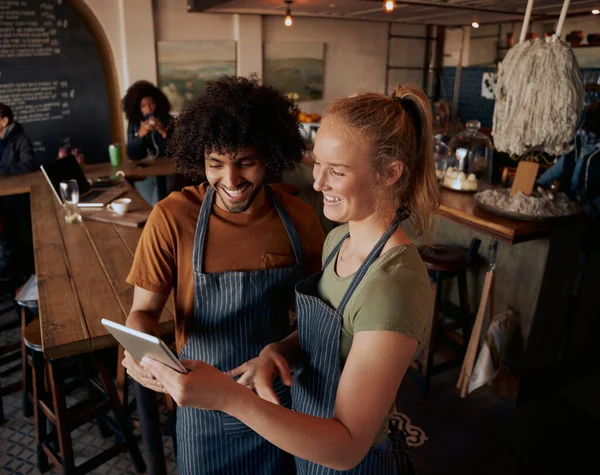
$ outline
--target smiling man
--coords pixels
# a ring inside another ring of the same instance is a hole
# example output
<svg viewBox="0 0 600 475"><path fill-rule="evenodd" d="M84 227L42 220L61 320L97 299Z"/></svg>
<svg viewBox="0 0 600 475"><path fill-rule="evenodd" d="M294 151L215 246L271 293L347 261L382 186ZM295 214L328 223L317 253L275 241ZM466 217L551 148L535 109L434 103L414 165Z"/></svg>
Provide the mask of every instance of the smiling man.
<svg viewBox="0 0 600 475"><path fill-rule="evenodd" d="M180 359L202 360L226 372L257 356L265 345L280 340L290 333L288 311L293 303L294 286L299 279L320 269L324 233L312 208L295 197L281 193L265 185L269 178L296 166L302 158L303 146L293 104L278 92L251 79L226 77L208 85L208 90L176 118L174 133L168 149L180 169L190 174L205 174L208 183L173 193L154 207L139 243L128 281L135 286L134 300L127 326L158 335L158 321L171 290L175 288L175 319L177 351ZM277 475L294 473L293 458L270 443L237 420L223 413L192 408L177 408L178 469L181 474ZM131 376L145 387L161 392L164 388L128 355L123 362ZM283 404L290 405L289 390L280 380L273 385Z"/></svg>

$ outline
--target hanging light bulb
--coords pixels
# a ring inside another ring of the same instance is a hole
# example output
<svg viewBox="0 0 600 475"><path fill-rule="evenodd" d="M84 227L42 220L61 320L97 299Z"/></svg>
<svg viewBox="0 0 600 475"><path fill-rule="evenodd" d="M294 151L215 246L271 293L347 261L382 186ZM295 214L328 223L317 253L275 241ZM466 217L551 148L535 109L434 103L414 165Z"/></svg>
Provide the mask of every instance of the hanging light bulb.
<svg viewBox="0 0 600 475"><path fill-rule="evenodd" d="M384 10L387 12L393 12L396 6L396 4L395 0L385 0L384 3Z"/></svg>
<svg viewBox="0 0 600 475"><path fill-rule="evenodd" d="M479 26L479 23L474 21L473 23L472 21L472 27L476 29L479 28L480 24Z"/></svg>
<svg viewBox="0 0 600 475"><path fill-rule="evenodd" d="M596 15L600 14L600 10L598 9L594 9L590 12L594 15Z"/></svg>
<svg viewBox="0 0 600 475"><path fill-rule="evenodd" d="M290 8L291 3L294 3L290 0L284 0L287 5L286 11L286 15L284 21L284 25L287 27L291 27L294 23Z"/></svg>

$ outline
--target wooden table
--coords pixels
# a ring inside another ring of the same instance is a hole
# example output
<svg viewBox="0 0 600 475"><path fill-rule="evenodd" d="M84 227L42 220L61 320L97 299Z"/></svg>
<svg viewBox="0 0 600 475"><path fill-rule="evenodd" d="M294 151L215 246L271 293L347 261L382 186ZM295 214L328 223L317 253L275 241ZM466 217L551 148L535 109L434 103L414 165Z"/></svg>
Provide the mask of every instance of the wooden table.
<svg viewBox="0 0 600 475"><path fill-rule="evenodd" d="M30 193L35 263L38 287L42 343L45 356L51 358L59 358L112 346L117 343L99 321L105 317L123 324L129 312L133 301L133 287L125 281L132 264L134 253L143 228L132 228L84 219L81 225L70 225L65 222L62 209L40 171L27 175L4 177L0 180L0 195ZM126 177L160 175L174 172L174 165L164 159L158 159L147 167L137 169L135 165L125 164L122 168L126 173ZM86 177L91 178L103 175L110 175L114 171L108 163L86 166ZM174 310L173 303L169 300L161 317L161 330L170 331L173 327ZM133 209L151 209L129 184L125 183L129 190L125 196L132 198Z"/></svg>
<svg viewBox="0 0 600 475"><path fill-rule="evenodd" d="M82 224L67 224L60 206L41 172L0 178L0 195L30 193L35 263L39 298L39 310L43 351L47 358L54 359L80 354L116 345L117 343L100 322L104 317L124 324L132 305L134 287L124 282L133 262L133 256L143 228L132 228L85 219L85 213L94 211L82 212L84 219ZM149 473L166 473L155 393L135 385L142 428L142 437L148 457ZM121 168L130 179L174 173L174 165L164 159L158 159L147 167L139 168L132 164L125 164ZM174 326L174 302L169 298L160 318L161 332L171 332ZM88 178L112 174L116 171L108 164L88 165L85 171ZM131 185L125 182L128 190L125 196L132 198L132 209L150 209L150 205L143 200Z"/></svg>

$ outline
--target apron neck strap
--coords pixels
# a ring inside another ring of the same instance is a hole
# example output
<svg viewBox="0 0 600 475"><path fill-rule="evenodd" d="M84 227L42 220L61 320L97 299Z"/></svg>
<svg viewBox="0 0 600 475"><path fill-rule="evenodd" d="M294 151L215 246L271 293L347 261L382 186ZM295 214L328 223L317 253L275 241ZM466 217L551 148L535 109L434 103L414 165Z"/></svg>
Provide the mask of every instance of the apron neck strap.
<svg viewBox="0 0 600 475"><path fill-rule="evenodd" d="M336 311L342 316L348 302L372 263L379 257L383 248L391 236L397 229L401 222L407 219L410 214L406 208L399 208L394 219L382 237L377 242L367 257L363 262L356 273L350 285L346 291ZM345 238L338 244L338 250L341 245Z"/></svg>
<svg viewBox="0 0 600 475"><path fill-rule="evenodd" d="M297 263L301 263L303 259L301 241L297 231L296 227L286 211L280 200L272 190L270 186L264 185L267 199L270 199L279 215L283 223L291 244Z"/></svg>

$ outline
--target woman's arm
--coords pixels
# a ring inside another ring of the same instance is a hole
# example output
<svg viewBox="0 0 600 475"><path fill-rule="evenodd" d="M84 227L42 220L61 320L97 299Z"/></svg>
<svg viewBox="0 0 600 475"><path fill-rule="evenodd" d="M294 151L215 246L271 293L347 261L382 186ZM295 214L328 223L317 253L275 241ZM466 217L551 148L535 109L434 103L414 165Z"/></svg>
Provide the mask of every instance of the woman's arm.
<svg viewBox="0 0 600 475"><path fill-rule="evenodd" d="M183 362L192 371L186 375L182 375L154 360L144 359L143 364L148 366L156 378L174 398L179 405L196 407L223 411L237 418L278 447L296 456L339 470L347 470L357 465L365 456L394 400L401 381L410 363L418 345L417 340L400 333L391 331L364 331L356 334L338 388L333 419L320 418L296 412L261 399L248 389L228 378L215 368L198 361Z"/></svg>
<svg viewBox="0 0 600 475"><path fill-rule="evenodd" d="M130 123L128 126L127 149L127 154L130 160L140 160L146 158L147 152L143 138L137 135L138 127L137 127Z"/></svg>

